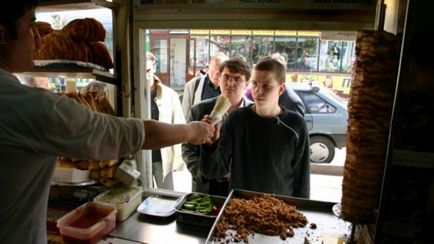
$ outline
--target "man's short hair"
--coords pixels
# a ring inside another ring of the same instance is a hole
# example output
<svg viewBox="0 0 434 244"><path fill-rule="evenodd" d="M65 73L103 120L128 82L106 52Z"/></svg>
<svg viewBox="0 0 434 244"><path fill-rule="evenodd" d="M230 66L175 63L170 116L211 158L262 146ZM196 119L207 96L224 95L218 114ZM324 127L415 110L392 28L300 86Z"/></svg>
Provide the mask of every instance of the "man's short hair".
<svg viewBox="0 0 434 244"><path fill-rule="evenodd" d="M278 84L284 84L286 79L286 70L282 63L279 61L271 57L264 57L266 58L261 58L258 62L254 67L254 70L263 71L271 71L274 75L275 79L280 83Z"/></svg>
<svg viewBox="0 0 434 244"><path fill-rule="evenodd" d="M2 25L6 28L13 38L16 38L17 36L16 24L18 20L19 19L29 10L33 8L36 8L39 2L38 0L15 0L13 1L8 1L7 7L3 6L0 10L0 25Z"/></svg>
<svg viewBox="0 0 434 244"><path fill-rule="evenodd" d="M234 73L239 73L244 76L245 76L247 82L248 81L249 81L251 73L250 67L249 66L245 61L238 57L233 57L235 58L231 58L221 63L219 67L219 72L222 73L224 69L225 68Z"/></svg>
<svg viewBox="0 0 434 244"><path fill-rule="evenodd" d="M216 63L220 64L225 61L229 59L229 58L225 53L221 52L216 52L218 53L215 53L212 57L210 61L210 63L214 62L218 62Z"/></svg>

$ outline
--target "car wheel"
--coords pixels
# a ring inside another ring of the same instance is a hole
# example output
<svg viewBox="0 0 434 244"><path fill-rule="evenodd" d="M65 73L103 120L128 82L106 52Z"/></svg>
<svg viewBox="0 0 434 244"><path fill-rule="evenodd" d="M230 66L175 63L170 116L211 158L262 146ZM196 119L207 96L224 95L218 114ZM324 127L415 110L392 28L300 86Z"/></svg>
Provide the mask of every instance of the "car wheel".
<svg viewBox="0 0 434 244"><path fill-rule="evenodd" d="M321 136L312 136L310 139L310 158L311 162L316 163L329 163L333 160L335 153L335 147L332 141L329 139L325 137Z"/></svg>

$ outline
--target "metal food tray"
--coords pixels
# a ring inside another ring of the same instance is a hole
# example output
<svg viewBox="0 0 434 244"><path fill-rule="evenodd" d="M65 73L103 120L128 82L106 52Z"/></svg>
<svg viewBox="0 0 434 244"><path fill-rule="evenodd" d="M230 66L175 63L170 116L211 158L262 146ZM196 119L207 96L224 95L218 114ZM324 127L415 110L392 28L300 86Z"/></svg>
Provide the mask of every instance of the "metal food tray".
<svg viewBox="0 0 434 244"><path fill-rule="evenodd" d="M202 196L206 196L207 194L200 193L194 192L195 193L190 193L183 196L178 202L175 208L176 210L176 216L177 222L190 224L208 227L211 227L214 223L216 219L217 215L208 215L192 212L185 211L181 209L184 204L189 197L193 194L198 194ZM226 198L221 196L211 195L209 195L215 205L222 206L225 202Z"/></svg>
<svg viewBox="0 0 434 244"><path fill-rule="evenodd" d="M103 71L107 71L107 69L106 68L96 64L88 62L85 62L77 60L72 60L58 59L56 60L34 60L35 66L38 67L66 69L71 68L69 69L86 68L90 68L97 69Z"/></svg>
<svg viewBox="0 0 434 244"><path fill-rule="evenodd" d="M141 202L139 206L137 207L137 211L143 214L160 217L169 217L175 213L175 207L180 199L175 197L162 195L151 195Z"/></svg>
<svg viewBox="0 0 434 244"><path fill-rule="evenodd" d="M297 210L305 215L309 223L304 228L293 228L294 236L283 240L278 236L269 236L257 233L250 234L248 238L248 243L259 243L264 244L273 243L341 243L350 236L351 230L351 224L339 218L333 213L332 208L336 203L330 202L318 201L300 198L282 196L278 195L271 195L276 198L296 206ZM211 229L207 238L206 243L241 243L235 239L234 240L235 230L227 230L225 238L219 238L215 237L216 227L221 220L224 214L224 210L231 199L238 198L250 199L256 196L265 195L265 193L256 192L234 189L230 193L225 202ZM310 228L311 223L316 223L316 229ZM329 242L332 238L333 242Z"/></svg>

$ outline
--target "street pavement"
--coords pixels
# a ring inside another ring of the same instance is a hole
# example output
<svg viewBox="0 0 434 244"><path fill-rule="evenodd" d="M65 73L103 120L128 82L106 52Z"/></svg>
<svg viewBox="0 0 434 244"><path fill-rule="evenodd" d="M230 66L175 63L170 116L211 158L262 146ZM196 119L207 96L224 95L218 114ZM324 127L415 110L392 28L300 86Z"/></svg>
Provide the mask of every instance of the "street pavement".
<svg viewBox="0 0 434 244"><path fill-rule="evenodd" d="M336 149L335 156L334 160L329 164L311 164L311 168L317 167L316 172L312 172L311 177L311 199L324 201L337 202L341 202L342 193L343 167L345 162L346 152L346 148L341 149ZM312 168L311 171L315 171Z"/></svg>

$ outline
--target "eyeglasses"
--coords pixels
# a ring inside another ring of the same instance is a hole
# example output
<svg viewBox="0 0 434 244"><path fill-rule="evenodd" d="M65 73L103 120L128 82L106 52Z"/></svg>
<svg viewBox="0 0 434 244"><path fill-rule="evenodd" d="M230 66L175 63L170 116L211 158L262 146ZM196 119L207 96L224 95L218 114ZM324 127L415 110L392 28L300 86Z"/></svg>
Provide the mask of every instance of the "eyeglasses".
<svg viewBox="0 0 434 244"><path fill-rule="evenodd" d="M234 83L239 84L245 80L242 77L238 76L223 75L222 77L222 81L226 83L230 80L236 82Z"/></svg>

